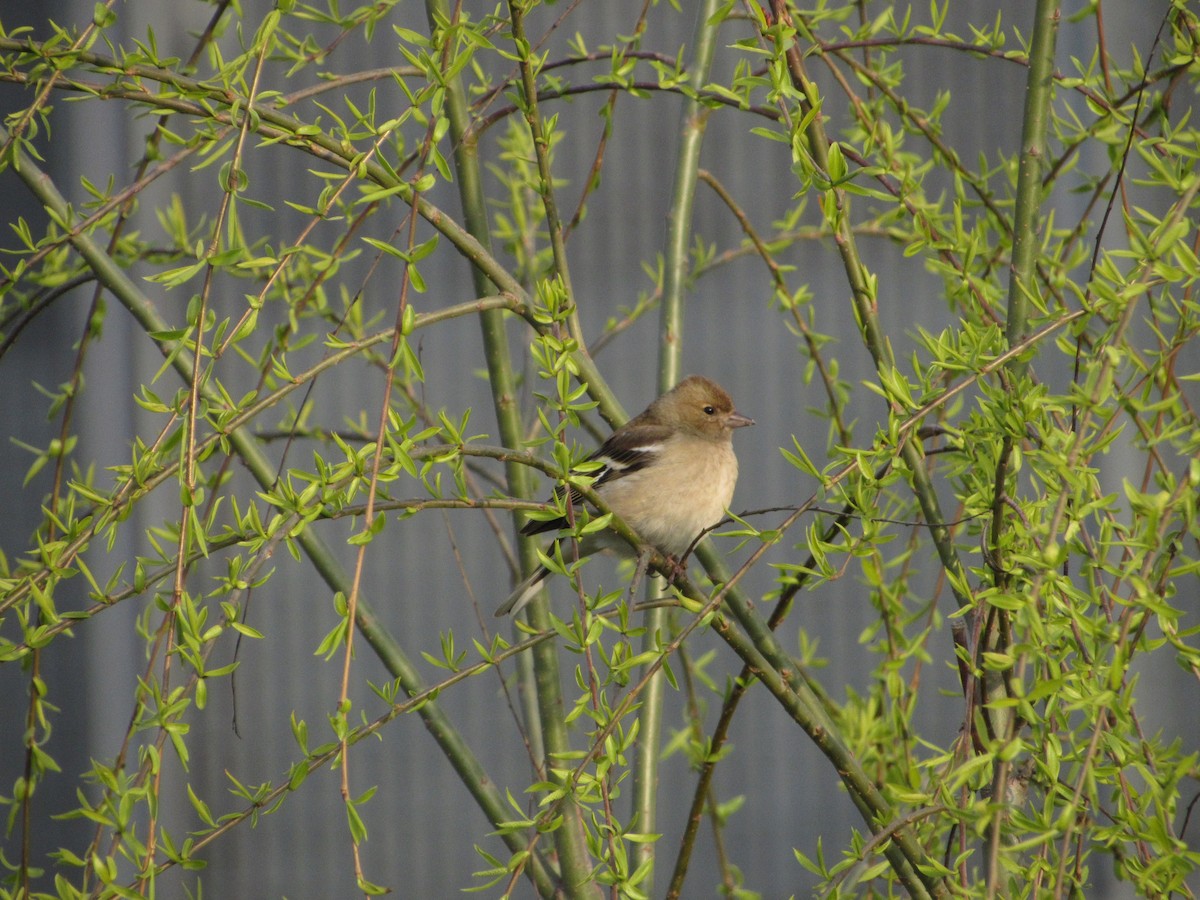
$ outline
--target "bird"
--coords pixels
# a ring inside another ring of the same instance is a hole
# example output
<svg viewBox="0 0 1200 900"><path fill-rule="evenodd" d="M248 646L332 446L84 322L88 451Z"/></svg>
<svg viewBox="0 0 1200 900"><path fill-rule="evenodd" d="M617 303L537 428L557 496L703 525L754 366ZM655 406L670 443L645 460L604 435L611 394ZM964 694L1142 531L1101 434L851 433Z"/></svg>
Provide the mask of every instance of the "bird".
<svg viewBox="0 0 1200 900"><path fill-rule="evenodd" d="M591 485L607 507L649 544L680 565L694 542L708 529L720 522L731 503L738 473L738 464L732 443L733 432L756 422L736 410L730 395L715 382L705 376L690 375L651 403L644 411L614 431L587 460L599 465ZM550 571L542 564L518 585L494 614L498 617L517 613L534 597ZM606 529L588 535L580 541L579 557L606 550L629 553L629 545L613 531ZM547 520L529 520L520 531L528 536L570 528L565 515ZM571 503L583 502L581 493L572 490Z"/></svg>

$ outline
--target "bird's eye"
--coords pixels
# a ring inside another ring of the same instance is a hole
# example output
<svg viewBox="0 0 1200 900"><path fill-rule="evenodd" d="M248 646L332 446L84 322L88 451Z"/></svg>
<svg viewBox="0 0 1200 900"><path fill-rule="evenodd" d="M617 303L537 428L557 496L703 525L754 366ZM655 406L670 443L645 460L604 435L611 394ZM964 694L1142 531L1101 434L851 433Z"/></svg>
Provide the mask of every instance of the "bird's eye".
<svg viewBox="0 0 1200 900"><path fill-rule="evenodd" d="M706 405L703 409L706 415L712 416L716 412L715 408L711 405Z"/></svg>

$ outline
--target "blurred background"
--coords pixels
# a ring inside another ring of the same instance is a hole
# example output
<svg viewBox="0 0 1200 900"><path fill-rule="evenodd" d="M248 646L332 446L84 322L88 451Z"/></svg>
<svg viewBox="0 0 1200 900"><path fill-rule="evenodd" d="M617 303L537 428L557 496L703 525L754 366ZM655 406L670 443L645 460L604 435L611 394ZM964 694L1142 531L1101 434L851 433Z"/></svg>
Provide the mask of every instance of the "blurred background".
<svg viewBox="0 0 1200 900"><path fill-rule="evenodd" d="M218 815L241 805L217 806L232 774L246 785L280 780L296 753L289 722L293 713L324 741L327 714L336 701L342 664L313 658L317 645L336 620L329 592L309 567L279 552L274 577L253 596L247 620L268 636L240 652L236 705L225 682L214 685L208 709L193 722L191 777ZM818 385L806 383L797 338L766 312L773 285L759 260L745 256L714 268L693 285L684 316L683 370L717 379L759 425L736 436L742 472L733 508L746 511L804 501L815 489L778 452L797 438L820 466L830 439L826 423L808 413L825 402ZM820 838L837 847L862 823L830 767L764 691L754 691L743 705L732 732L733 756L719 768L715 784L720 799L747 798L730 822L726 841L746 887L768 898L810 895L813 879L793 858L792 847L813 856ZM473 846L508 855L415 715L388 725L384 741L359 744L352 769L356 789L380 788L364 812L370 832L363 861L368 877L406 897L449 897L472 885L470 873L486 867ZM586 332L594 337L654 287L645 271L662 251L680 127L681 97L655 92L643 100L621 98L599 188L567 248ZM510 588L496 540L478 513L453 512L392 521L368 557L367 597L403 644L428 648L451 629L465 647ZM72 809L80 772L118 753L145 653L134 620L145 608L124 603L93 620L74 640L54 642L42 660L56 715L50 747L63 772L45 782L38 809ZM349 842L336 771L315 774L280 810L212 847L203 881L208 897L330 897L350 894ZM90 291L72 293L36 318L0 362L0 546L10 559L23 552L40 520L47 472L24 484L30 456L10 439L42 447L57 431L30 385L58 385L69 377ZM952 96L942 138L967 160L1017 151L1025 76L1023 67L930 47L907 53L905 90L914 104L930 105L941 90ZM146 433L149 420L131 399L163 358L137 325L113 302L86 369L88 400L78 409L79 455L103 467L128 461L131 435ZM142 153L150 122L104 102L76 103L56 97L53 140L43 143L46 169L74 201L85 199L78 178L124 183ZM701 157L762 229L785 214L797 189L786 146L751 135L746 118L714 116ZM802 627L828 664L820 678L830 690L863 689L871 665L858 638L877 618L862 585L849 578L804 595L780 636L785 649L798 650ZM881 315L899 359L906 358L918 325L936 332L947 324L942 280L886 239L867 237L861 245L869 269L879 276ZM472 411L469 430L498 443L489 395L474 362L481 359L478 324L466 318L426 332L421 343L429 407ZM530 765L494 674L445 691L440 702L502 789L522 790ZM804 241L787 252L793 286L807 283L846 380L855 385L873 370L849 312L844 273L831 242ZM280 245L307 222L278 198L316 195L320 187L302 153L250 154L252 194L275 210L243 213L243 227ZM652 312L603 348L598 361L630 415L655 397L658 316ZM187 56L214 9L210 3L129 0L116 8L121 41L153 32L161 53ZM597 149L605 91L553 103L563 134L554 165L572 212ZM1142 673L1144 726L1200 746L1195 686L1164 659L1163 669ZM345 365L317 383L312 421L334 423L360 409L377 410L381 378L365 366ZM948 634L924 674L945 690L941 701L929 690L918 724L939 745L953 741L962 715ZM545 47L553 60L577 31L591 47L629 30L641 3L583 3ZM158 228L154 209L178 193L188 209L213 211L218 200L215 169L198 175L182 168L145 192L135 224L146 232ZM1167 3L1144 0L1104 8L1114 56L1146 53ZM665 886L694 781L683 765L663 767L659 893ZM137 510L107 557L96 547L88 560L102 581L116 563L147 551L137 543L152 522L177 516L177 500L168 489ZM90 2L0 0L0 18L7 33L23 22L44 38L48 21L84 23L93 16ZM431 289L413 300L419 310L464 301L472 295L469 269L453 254L440 253L421 270ZM699 188L694 237L722 251L739 247L743 233L716 195ZM663 3L651 9L642 48L673 56L693 38L694 18ZM1001 12L1007 25L1028 31L1033 3L951 4L960 32ZM356 33L340 51L345 71L396 65L394 41L381 33L368 45ZM0 671L0 734L24 727L26 678L10 664ZM61 846L84 848L93 833L86 822L41 820L35 858ZM44 224L46 215L11 172L0 173L5 219ZM685 896L712 896L719 882L710 836L703 832ZM846 413L864 444L885 412L875 394L857 389ZM709 671L719 685L742 665L722 643L705 634L693 644L694 656L713 650ZM371 709L367 680L384 683L389 676L360 643L356 700ZM751 35L748 22L733 22L719 44L714 80L732 71L731 43ZM17 741L0 741L0 789L7 793L23 766ZM1057 58L1090 54L1095 36L1063 26ZM349 569L354 558L344 522L321 526ZM399 4L390 19L415 31L427 28L420 4ZM1127 896L1110 871L1091 874L1095 899ZM163 811L185 831L195 816L182 792ZM752 597L773 589L774 571L759 565L744 586ZM1055 196L1060 221L1078 220L1087 197ZM30 91L0 84L4 113L29 105ZM1105 458L1114 491L1129 465L1119 445ZM528 359L529 331L510 321L513 356ZM668 728L684 727L681 695L669 692ZM565 5L537 11L529 30L539 35ZM457 216L457 197L441 185L430 199ZM272 3L243 0L245 22L257 22ZM380 105L406 101L386 80L377 85ZM387 310L395 297L377 289L363 302ZM607 587L618 583L606 562L591 569ZM814 72L832 99L834 117L840 101L822 69ZM290 450L293 465L309 464L303 443ZM181 884L169 879L159 895L183 896ZM187 300L183 291L160 296L165 307ZM796 560L800 552L785 546L771 560ZM234 660L227 644L212 664ZM1070 375L1039 370L1048 382ZM5 228L0 248L17 243ZM496 152L494 128L483 153ZM710 725L720 701L710 696Z"/></svg>

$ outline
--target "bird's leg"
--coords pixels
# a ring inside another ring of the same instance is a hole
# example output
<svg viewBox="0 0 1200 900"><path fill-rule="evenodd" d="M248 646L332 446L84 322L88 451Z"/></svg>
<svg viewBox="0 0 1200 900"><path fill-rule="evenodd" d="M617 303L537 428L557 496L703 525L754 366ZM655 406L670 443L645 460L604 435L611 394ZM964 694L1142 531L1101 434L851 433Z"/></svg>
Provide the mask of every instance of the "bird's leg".
<svg viewBox="0 0 1200 900"><path fill-rule="evenodd" d="M683 578L686 574L687 561L685 557L677 560L673 555L665 555L666 565L664 568L664 574L669 581L673 583Z"/></svg>
<svg viewBox="0 0 1200 900"><path fill-rule="evenodd" d="M650 561L653 555L653 551L647 547L638 551L635 573L630 585L629 594L629 601L631 606L636 600L636 595L642 581L646 576ZM678 561L673 555L663 554L664 565L660 567L660 572L672 585L686 576L686 558Z"/></svg>

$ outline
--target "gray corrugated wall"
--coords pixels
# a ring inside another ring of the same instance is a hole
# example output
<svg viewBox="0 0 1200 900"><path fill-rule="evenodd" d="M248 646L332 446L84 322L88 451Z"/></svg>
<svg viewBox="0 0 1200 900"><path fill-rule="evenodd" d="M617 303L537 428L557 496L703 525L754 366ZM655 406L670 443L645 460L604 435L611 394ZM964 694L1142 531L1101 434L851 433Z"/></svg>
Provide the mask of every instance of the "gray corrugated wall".
<svg viewBox="0 0 1200 900"><path fill-rule="evenodd" d="M232 704L223 682L191 735L193 777L219 814L239 807L219 805L228 770L246 784L279 779L294 749L287 719L293 710L319 737L336 696L340 666L314 663L312 650L335 621L327 591L311 571L279 551L276 576L254 596L248 620L268 628L268 639L243 649L237 683L238 738L231 731ZM760 265L745 259L699 281L687 307L682 368L720 379L759 426L738 438L743 472L734 506L749 509L804 499L813 489L775 451L795 434L819 460L827 435L804 411L822 399L800 379L804 365L787 330L761 311L772 287ZM760 691L742 706L732 738L737 750L716 777L719 796L749 798L729 826L729 848L749 887L768 897L808 894L810 880L792 858L791 847L812 854L819 834L835 847L859 821L826 762ZM502 848L415 716L391 724L383 741L359 745L352 770L356 790L380 786L365 813L372 834L364 849L367 875L407 897L455 896L482 864L471 848L477 840L498 854ZM678 121L679 98L657 94L644 102L621 98L600 189L570 244L573 278L590 335L649 286L641 267L662 248ZM215 846L204 882L209 897L334 897L350 893L347 831L335 775L318 774L275 815ZM47 784L41 803L62 809L73 802L73 775L116 751L143 648L132 636L132 609L118 608L93 621L74 642L56 643L45 659L58 716L54 746L67 774ZM476 634L472 610L447 539L427 537L440 518L429 513L405 522L392 521L369 557L368 596L406 647L430 646L439 631ZM947 119L948 140L966 158L1016 147L1024 82L1021 68L924 49L910 68L905 88L923 98L949 88L959 113ZM144 373L158 368L159 354L112 303L103 344L88 362L89 401L79 422L91 455L104 463L125 461L129 436L144 425L130 399ZM795 185L781 146L747 134L744 119L716 116L703 157L762 228L786 207ZM61 185L72 190L75 173L124 178L139 153L146 124L92 102L60 109L52 165ZM29 440L46 429L42 408L12 406L34 380L54 384L65 380L84 299L60 306L0 366L4 433ZM867 668L857 638L875 614L853 579L801 597L798 617L831 662L823 682L862 687ZM440 701L499 783L519 789L529 778L513 723L497 699L497 679L487 675L445 692ZM941 283L887 242L864 241L867 265L879 275L881 315L900 356L916 322L937 331L946 318ZM474 408L473 431L496 435L486 391L470 371L480 356L476 324L463 321L429 334L423 346L431 407ZM817 298L820 328L838 335L842 370L868 363L849 317L841 266L830 244L805 244L790 252L793 286L806 281ZM656 318L652 315L600 357L628 411L640 409L652 396ZM570 210L596 148L599 94L555 106L567 136L556 157ZM451 513L446 518L465 557L472 588L487 615L506 590L500 556L477 514ZM177 3L166 17L159 3L140 0L117 8L127 34L139 34L152 22L161 46L184 53L212 7ZM7 442L0 448L3 548L23 547L34 520L39 484L19 490L27 460ZM373 408L379 378L352 365L319 383L314 399L331 422L339 409ZM1163 684L1160 706L1143 709L1148 723L1198 739L1191 687L1166 670L1149 674ZM692 782L673 764L664 768L660 892ZM578 29L593 43L626 29L640 3L591 3L573 14L567 35ZM448 270L425 269L431 291L414 299L419 308L467 299L471 289L466 269L455 259ZM742 237L715 196L700 187L696 234L724 249ZM293 166L252 169L254 197L293 191L311 162L298 153L271 156ZM672 54L691 37L693 22L662 4L652 11L648 48ZM1157 19L1134 3L1105 5L1112 32L1143 48ZM154 198L179 190L197 208L211 204L212 175L156 187ZM707 896L716 879L707 835L688 882L690 896ZM940 723L935 701L921 714L932 739L948 743L959 722L952 697ZM297 233L299 219L278 203L276 215L246 218L254 229L282 237ZM392 64L390 40L355 50L356 67ZM11 784L20 763L8 740L0 744L0 784ZM739 663L723 645L705 637L695 646L717 648L717 673L736 672ZM134 518L113 553L116 560L136 553L140 522ZM357 677L383 682L387 676L360 644ZM1028 27L1030 2L1002 4L1006 21ZM747 587L758 594L770 589L770 571L760 566ZM852 411L864 425L877 419L880 407L868 400ZM408 3L395 12L423 29L421 6ZM366 302L378 309L394 302L376 282ZM953 691L953 676L937 664L926 671ZM3 729L19 723L20 707L5 703ZM78 2L63 17L83 22L92 5ZM19 689L14 673L0 669L5 697ZM179 795L171 815L192 822L186 798ZM1097 890L1121 896L1104 873L1096 872ZM669 726L680 722L678 695L669 695ZM150 198L143 202L143 229L154 228ZM452 193L443 190L434 201L457 211ZM43 846L57 846L63 835L41 832ZM21 188L5 175L5 202ZM784 628L784 646L795 646L795 625ZM248 20L269 3L246 2ZM304 465L307 452L298 445L290 460ZM370 692L360 688L356 698L370 709ZM514 348L528 336L513 325ZM85 833L78 824L62 823L63 832ZM333 544L345 528L325 527Z"/></svg>

